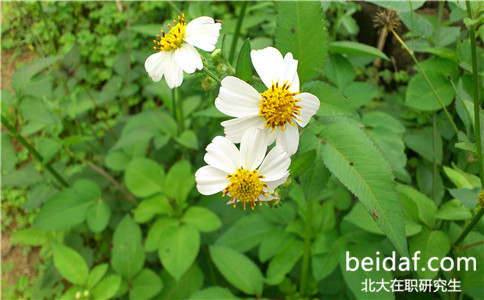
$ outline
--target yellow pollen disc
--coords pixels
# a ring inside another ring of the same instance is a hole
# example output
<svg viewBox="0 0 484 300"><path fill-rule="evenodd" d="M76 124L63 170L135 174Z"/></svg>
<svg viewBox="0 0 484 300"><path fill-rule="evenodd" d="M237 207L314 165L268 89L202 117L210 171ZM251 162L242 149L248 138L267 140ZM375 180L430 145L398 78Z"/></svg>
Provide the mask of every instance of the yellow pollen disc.
<svg viewBox="0 0 484 300"><path fill-rule="evenodd" d="M236 172L227 176L229 178L231 183L225 188L223 195L224 196L228 194L231 196L231 201L234 202L234 208L237 200L243 202L244 209L246 208L246 204L250 203L252 209L254 209L256 199L261 206L262 204L259 199L260 195L268 196L263 190L264 187L268 187L260 179L265 177L258 175L258 170L248 171L239 167Z"/></svg>
<svg viewBox="0 0 484 300"><path fill-rule="evenodd" d="M259 115L263 117L266 121L265 126L270 127L274 130L278 127L285 131L286 122L294 126L295 124L292 119L300 120L296 117L300 115L300 109L303 107L296 104L302 99L295 99L295 96L299 94L299 91L294 93L289 91L290 84L288 84L286 80L282 86L279 86L279 81L272 84L271 88L262 93L262 99L261 99Z"/></svg>
<svg viewBox="0 0 484 300"><path fill-rule="evenodd" d="M162 35L157 35L158 38L160 38L160 41L152 40L155 44L154 49L161 51L167 51L178 48L183 42L183 39L185 35L185 30L186 28L185 17L183 13L182 16L178 16L178 24L176 20L173 20L175 26L167 25L170 27L170 31L166 34L162 29L161 31Z"/></svg>

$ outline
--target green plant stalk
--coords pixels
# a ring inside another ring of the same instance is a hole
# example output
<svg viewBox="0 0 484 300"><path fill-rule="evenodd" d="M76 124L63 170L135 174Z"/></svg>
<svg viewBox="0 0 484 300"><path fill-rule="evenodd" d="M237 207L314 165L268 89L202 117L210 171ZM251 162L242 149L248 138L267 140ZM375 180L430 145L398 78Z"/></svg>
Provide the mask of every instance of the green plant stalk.
<svg viewBox="0 0 484 300"><path fill-rule="evenodd" d="M48 164L44 164L44 160L42 156L19 134L16 129L11 126L3 115L1 117L1 122L4 127L12 134L15 136L15 137L41 164L46 167L47 171L63 186L68 188L69 184Z"/></svg>
<svg viewBox="0 0 484 300"><path fill-rule="evenodd" d="M452 118L450 114L446 108L432 84L416 58L413 53L399 36L392 28L391 30L392 32L397 39L409 54L415 63L419 71L423 76L427 83L431 89L434 95L438 101L445 113L452 125L453 129L454 129L456 134L458 133L458 129Z"/></svg>
<svg viewBox="0 0 484 300"><path fill-rule="evenodd" d="M480 104L479 93L478 86L479 88L479 80L477 70L477 60L475 38L475 28L471 26L469 29L469 35L471 46L472 66L474 86L473 95L474 101L475 129L476 141L477 155L479 167L479 172L481 184L481 187L484 187L484 172L482 162L482 158L480 128L480 119L479 108ZM484 208L481 208L471 221L465 228L455 243L457 246L464 240L467 235L484 215ZM469 1L466 2L467 13L468 17L472 19L472 13Z"/></svg>
<svg viewBox="0 0 484 300"><path fill-rule="evenodd" d="M240 33L242 23L245 16L246 9L248 5L248 1L244 1L241 5L240 11L239 13L237 22L232 41L229 57L229 61L232 62L234 58L235 54L235 50Z"/></svg>
<svg viewBox="0 0 484 300"><path fill-rule="evenodd" d="M439 44L440 32L442 19L444 4L446 3L443 1L439 1L438 11L438 15L437 26L435 34L435 46L438 46Z"/></svg>
<svg viewBox="0 0 484 300"><path fill-rule="evenodd" d="M202 70L204 72L210 77L216 81L216 82L220 84L221 83L221 79L215 74L211 71L205 66L204 66Z"/></svg>
<svg viewBox="0 0 484 300"><path fill-rule="evenodd" d="M306 224L305 231L304 246L302 262L301 276L300 285L300 293L303 297L306 293L308 277L309 263L312 234L312 219L313 205L314 199L310 199L307 201L306 214Z"/></svg>

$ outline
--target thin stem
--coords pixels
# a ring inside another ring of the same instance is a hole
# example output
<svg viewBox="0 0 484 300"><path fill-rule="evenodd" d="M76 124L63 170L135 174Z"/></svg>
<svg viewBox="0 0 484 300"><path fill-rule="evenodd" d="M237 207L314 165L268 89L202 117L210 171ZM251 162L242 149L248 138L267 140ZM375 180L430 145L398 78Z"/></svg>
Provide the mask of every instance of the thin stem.
<svg viewBox="0 0 484 300"><path fill-rule="evenodd" d="M97 166L91 162L86 160L80 160L84 163L89 167L102 176L110 182L117 188L122 192L126 199L133 203L136 207L137 206L137 202L133 196L117 181L101 168Z"/></svg>
<svg viewBox="0 0 484 300"><path fill-rule="evenodd" d="M433 154L433 180L432 197L433 201L438 205L437 200L437 171L438 173L437 166L436 150L437 146L436 147L437 139L437 135L436 118L436 114L434 111L433 116L433 144L432 142L434 156Z"/></svg>
<svg viewBox="0 0 484 300"><path fill-rule="evenodd" d="M18 133L16 129L11 126L3 115L1 117L1 122L3 126L9 130L12 135L14 135L17 140L38 160L47 170L62 186L67 187L70 185L48 164L45 164L43 158L25 139Z"/></svg>
<svg viewBox="0 0 484 300"><path fill-rule="evenodd" d="M424 71L416 58L413 53L407 46L399 36L392 28L391 30L392 32L397 39L409 54L415 63L419 71L422 75L431 89L434 95L443 109L446 115L451 123L456 134L458 133L458 129L451 116L447 109L443 103L440 97Z"/></svg>
<svg viewBox="0 0 484 300"><path fill-rule="evenodd" d="M248 1L244 1L241 5L241 6L235 30L233 37L232 43L229 56L229 61L232 62L234 58L235 52L235 50L240 33L242 23L245 15L246 9L248 5Z"/></svg>
<svg viewBox="0 0 484 300"><path fill-rule="evenodd" d="M220 84L221 83L221 79L215 74L211 71L210 71L205 65L202 70L204 72L209 76Z"/></svg>
<svg viewBox="0 0 484 300"><path fill-rule="evenodd" d="M477 214L474 217L470 223L466 226L464 230L454 244L457 246L464 240L467 235L478 222L480 219L484 214L484 208L481 208Z"/></svg>
<svg viewBox="0 0 484 300"><path fill-rule="evenodd" d="M301 275L300 286L300 293L303 297L306 293L308 277L309 261L312 235L312 217L313 205L314 199L310 199L307 201L306 214L306 225L305 229L304 248L302 263Z"/></svg>
<svg viewBox="0 0 484 300"><path fill-rule="evenodd" d="M484 244L484 241L479 241L481 242L477 242L475 243L469 244L463 247L462 251L464 251L472 247Z"/></svg>
<svg viewBox="0 0 484 300"><path fill-rule="evenodd" d="M414 14L412 2L411 0L408 0L410 7L410 12L411 18L410 22L411 22L410 28L411 26L410 30L412 33L413 36L414 28L414 19L413 21ZM412 37L411 39L411 45L412 53L414 50L414 42Z"/></svg>
<svg viewBox="0 0 484 300"><path fill-rule="evenodd" d="M438 12L438 17L436 30L435 35L435 46L438 46L439 44L440 32L442 19L444 4L446 3L443 1L439 1Z"/></svg>

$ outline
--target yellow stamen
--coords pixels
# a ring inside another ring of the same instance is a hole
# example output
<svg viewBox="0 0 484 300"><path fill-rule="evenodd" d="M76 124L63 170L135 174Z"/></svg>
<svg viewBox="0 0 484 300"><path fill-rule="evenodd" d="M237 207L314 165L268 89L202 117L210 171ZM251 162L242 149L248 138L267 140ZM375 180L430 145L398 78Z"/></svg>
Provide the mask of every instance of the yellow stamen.
<svg viewBox="0 0 484 300"><path fill-rule="evenodd" d="M246 209L246 205L248 202L253 210L257 200L261 206L262 204L259 198L262 195L268 196L263 190L263 188L268 186L260 180L263 176L258 175L258 170L248 171L244 169L240 168L234 173L227 176L230 180L231 183L225 188L222 197L230 193L231 201L234 201L234 207L236 207L236 200L243 202L244 211Z"/></svg>
<svg viewBox="0 0 484 300"><path fill-rule="evenodd" d="M182 16L178 16L178 24L176 20L173 20L175 25L168 24L170 30L167 34L161 29L162 37L158 33L157 36L160 40L159 42L155 40L153 41L157 46L154 47L155 50L163 51L167 51L175 49L179 47L183 43L183 39L185 35L185 30L186 28L185 17L183 13Z"/></svg>

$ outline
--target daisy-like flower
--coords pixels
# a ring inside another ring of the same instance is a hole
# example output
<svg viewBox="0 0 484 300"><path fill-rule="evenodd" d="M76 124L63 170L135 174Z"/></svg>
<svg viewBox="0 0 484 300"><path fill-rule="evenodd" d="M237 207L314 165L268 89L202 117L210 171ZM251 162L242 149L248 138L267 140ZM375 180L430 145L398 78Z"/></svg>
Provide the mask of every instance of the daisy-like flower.
<svg viewBox="0 0 484 300"><path fill-rule="evenodd" d="M221 123L224 128L226 136L235 143L240 142L244 132L250 128L262 128L268 136L268 143L272 144L275 140L291 155L297 151L299 140L299 132L296 123L304 128L319 108L320 102L317 97L309 93L299 93L299 80L297 72L297 60L289 53L283 58L281 53L272 46L264 49L251 51L252 62L261 79L268 89L261 93L245 82L235 77L229 76L222 80L220 91L215 103L216 107L222 112L236 118Z"/></svg>
<svg viewBox="0 0 484 300"><path fill-rule="evenodd" d="M154 49L160 52L150 55L145 62L145 68L151 78L156 82L160 81L164 75L169 88L174 88L180 86L183 80L183 71L190 74L202 69L203 65L201 57L195 48L196 47L209 52L213 51L217 42L221 25L220 23L215 23L213 19L205 16L197 18L186 24L184 14L178 17L178 22L174 20L174 26L168 25L170 28L168 34L161 30L162 35L157 35L160 41L153 40L155 44Z"/></svg>
<svg viewBox="0 0 484 300"><path fill-rule="evenodd" d="M269 201L277 198L268 194L287 180L289 174L290 156L279 146L274 147L265 157L267 146L267 136L259 129L250 129L241 137L240 150L226 137L217 136L206 148L207 152L203 159L208 165L201 168L195 174L198 191L204 195L211 195L223 191L223 196L228 196L231 200L226 204L233 204L235 208L237 202L242 202L245 209L248 202L253 210L257 202L262 205L261 201Z"/></svg>

